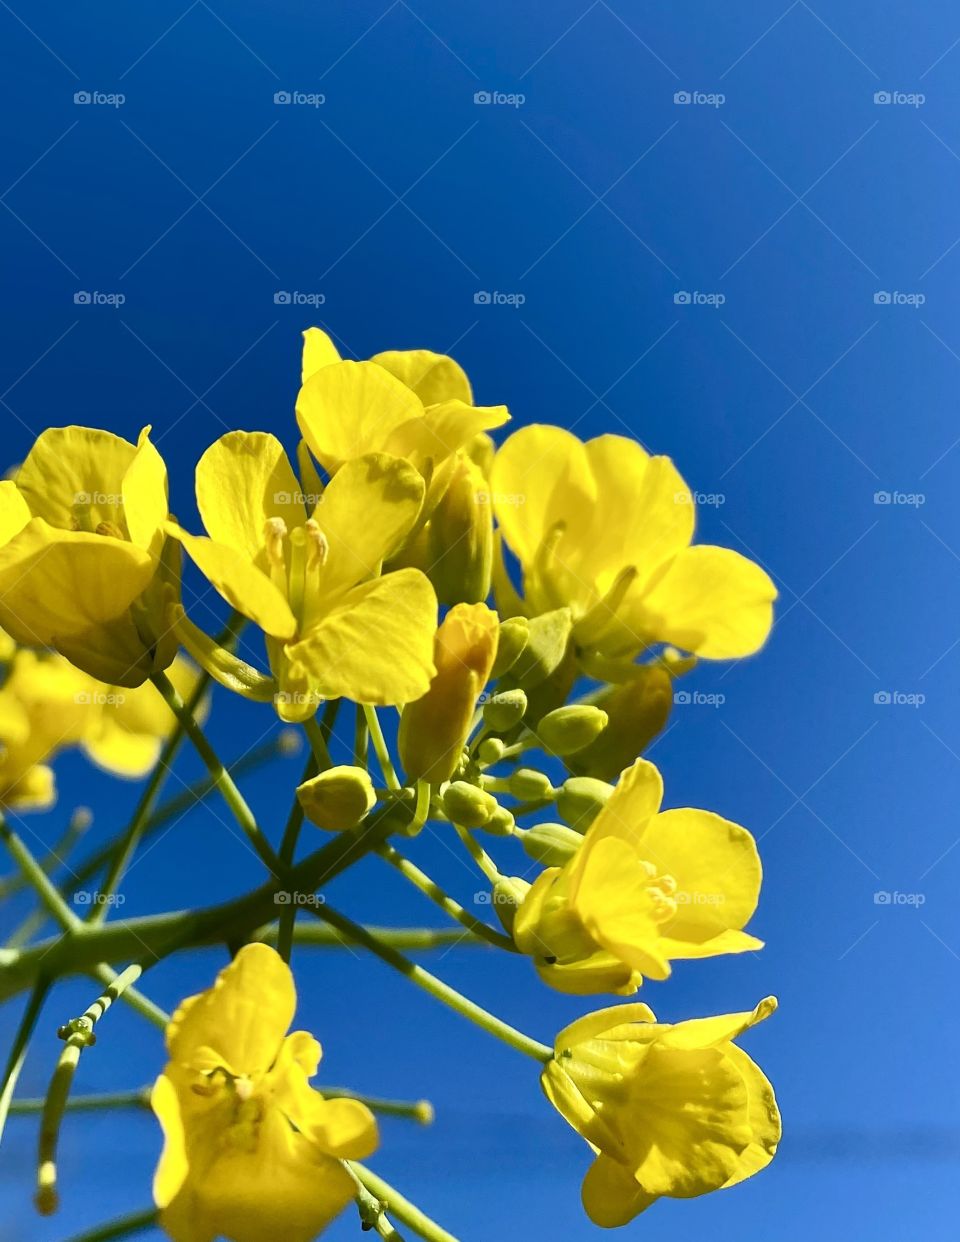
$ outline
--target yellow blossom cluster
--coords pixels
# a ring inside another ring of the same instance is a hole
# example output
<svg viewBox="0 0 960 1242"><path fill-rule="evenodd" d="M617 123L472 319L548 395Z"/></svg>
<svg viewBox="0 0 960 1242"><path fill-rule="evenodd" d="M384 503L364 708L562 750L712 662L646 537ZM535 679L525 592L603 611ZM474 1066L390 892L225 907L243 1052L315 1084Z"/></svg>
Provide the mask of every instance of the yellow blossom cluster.
<svg viewBox="0 0 960 1242"><path fill-rule="evenodd" d="M210 989L183 1002L165 1025L169 1060L150 1097L166 1139L153 1186L157 1218L174 1242L308 1242L353 1201L365 1226L384 1232L392 1208L408 1231L427 1239L451 1237L360 1165L379 1144L374 1101L325 1096L311 1086L321 1047L308 1033L288 1033L297 1000L289 959L305 917L370 952L537 1063L546 1098L593 1149L581 1196L590 1220L620 1227L661 1198L685 1199L737 1184L770 1163L779 1141L780 1117L770 1082L735 1040L777 1007L770 997L750 1011L664 1023L635 1001L587 1013L543 1045L466 999L375 933L318 902L306 914L288 905L295 880L310 888L369 855L380 855L459 926L458 933L530 960L529 983L575 996L628 996L668 979L675 963L763 949L747 927L760 901L761 861L749 830L708 810L664 807L661 774L640 752L665 726L677 681L702 661L740 659L759 650L771 629L776 591L766 571L734 550L694 543L695 497L671 460L617 434L583 442L558 426L528 425L493 444L510 417L504 405L477 406L468 377L452 358L426 350L384 351L365 361L344 360L326 331L304 332L301 387L285 437L260 430L229 430L199 456L194 476L198 522L171 517L166 467L148 426L134 445L106 431L74 426L45 430L0 491L0 658L0 805L19 810L53 804L53 756L77 745L105 770L133 778L153 769L164 740L187 735L269 871L267 898L289 906L266 917L257 892L215 911L185 912L137 925L158 958L219 938L236 950ZM258 822L182 701L200 698L202 676L304 730L312 755L285 828ZM403 844L427 826L478 871L497 921L479 919L403 855ZM229 604L235 623L263 636L253 663L203 628L182 587L184 567ZM110 880L119 883L152 805L148 800L111 855ZM354 704L349 763L332 763L329 748L340 706ZM327 834L298 863L297 840L304 819ZM63 1029L79 1051L106 1005L99 1010ZM85 950L76 932L59 956L71 969ZM40 1181L49 1191L49 1151Z"/></svg>

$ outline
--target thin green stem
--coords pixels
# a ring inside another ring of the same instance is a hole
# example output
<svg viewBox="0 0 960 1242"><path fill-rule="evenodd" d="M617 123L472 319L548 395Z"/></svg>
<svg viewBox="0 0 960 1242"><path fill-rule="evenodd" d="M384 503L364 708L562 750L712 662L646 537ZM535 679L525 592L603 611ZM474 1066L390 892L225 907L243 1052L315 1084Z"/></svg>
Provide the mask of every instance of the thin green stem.
<svg viewBox="0 0 960 1242"><path fill-rule="evenodd" d="M156 1225L159 1218L159 1210L153 1207L132 1213L72 1237L68 1242L113 1242L113 1240L127 1237Z"/></svg>
<svg viewBox="0 0 960 1242"><path fill-rule="evenodd" d="M391 1116L413 1120L422 1125L431 1125L435 1116L433 1106L428 1100L406 1101L390 1099L358 1093L348 1089L321 1085L316 1088L326 1099L342 1098L356 1100L364 1104L375 1113L386 1116Z"/></svg>
<svg viewBox="0 0 960 1242"><path fill-rule="evenodd" d="M375 752L385 780L389 789L398 790L402 787L392 762L376 708L370 705L364 705L363 710Z"/></svg>
<svg viewBox="0 0 960 1242"><path fill-rule="evenodd" d="M82 922L65 903L60 893L20 837L9 827L0 813L0 837L16 863L26 883L33 888L45 909L65 930L73 930Z"/></svg>
<svg viewBox="0 0 960 1242"><path fill-rule="evenodd" d="M516 953L516 948L510 939L473 915L451 897L428 875L393 847L385 843L376 852L449 916L473 933L495 946Z"/></svg>
<svg viewBox="0 0 960 1242"><path fill-rule="evenodd" d="M486 1010L382 941L374 934L331 907L329 903L309 908L317 917L335 927L356 943L368 949L388 965L409 979L423 990L478 1026L515 1049L541 1062L549 1061L553 1054L552 1049L519 1031Z"/></svg>
<svg viewBox="0 0 960 1242"><path fill-rule="evenodd" d="M366 770L368 766L369 738L369 732L363 707L360 705L356 705L354 729L353 764Z"/></svg>
<svg viewBox="0 0 960 1242"><path fill-rule="evenodd" d="M392 1186L367 1167L355 1161L350 1161L350 1165L354 1173L366 1190L372 1195L404 1225L411 1229L421 1238L431 1242L459 1242L456 1238L427 1216Z"/></svg>
<svg viewBox="0 0 960 1242"><path fill-rule="evenodd" d="M171 1015L167 1013L136 988L131 985L124 988L120 998L131 1008L161 1030L165 1030L171 1019ZM117 981L118 973L105 963L99 963L92 972L94 978L108 987ZM148 969L145 964L141 963L142 969Z"/></svg>
<svg viewBox="0 0 960 1242"><path fill-rule="evenodd" d="M491 858L475 839L469 831L454 823L454 829L475 863L489 881L493 884L497 883L501 878L500 872Z"/></svg>
<svg viewBox="0 0 960 1242"><path fill-rule="evenodd" d="M86 831L93 817L87 808L77 808L70 817L66 828L60 838L37 863L42 871L49 876L58 866L64 864L73 847ZM27 882L21 870L0 879L0 901L8 899L27 886Z"/></svg>
<svg viewBox="0 0 960 1242"><path fill-rule="evenodd" d="M261 830L243 795L211 746L202 730L187 710L177 691L164 673L153 674L152 680L171 710L180 722L204 763L213 781L234 817L237 823L247 836L258 855L272 873L279 878L283 873L280 861Z"/></svg>
<svg viewBox="0 0 960 1242"><path fill-rule="evenodd" d="M402 1237L387 1217L385 1207L363 1184L349 1161L342 1161L343 1167L353 1180L355 1185L355 1198L362 1231L367 1232L373 1231L387 1242L405 1242Z"/></svg>
<svg viewBox="0 0 960 1242"><path fill-rule="evenodd" d="M94 1027L123 991L137 980L142 972L140 965L131 965L123 971L97 1000L92 1003L80 1017L72 1020L57 1032L66 1042L50 1084L42 1112L38 1150L37 1185L35 1203L41 1215L50 1215L58 1206L57 1183L57 1150L61 1125L72 1083L82 1050L95 1042Z"/></svg>
<svg viewBox="0 0 960 1242"><path fill-rule="evenodd" d="M150 1109L151 1088L147 1087L134 1091L130 1091L72 1096L66 1103L64 1112L95 1112L119 1109ZM9 1111L10 1116L34 1115L42 1112L45 1104L44 1098L24 1098L11 1100Z"/></svg>
<svg viewBox="0 0 960 1242"><path fill-rule="evenodd" d="M12 1099L26 1055L28 1045L50 986L46 979L40 978L35 985L17 1030L4 1071L0 1093L0 1141L2 1138L8 1114L12 1109Z"/></svg>

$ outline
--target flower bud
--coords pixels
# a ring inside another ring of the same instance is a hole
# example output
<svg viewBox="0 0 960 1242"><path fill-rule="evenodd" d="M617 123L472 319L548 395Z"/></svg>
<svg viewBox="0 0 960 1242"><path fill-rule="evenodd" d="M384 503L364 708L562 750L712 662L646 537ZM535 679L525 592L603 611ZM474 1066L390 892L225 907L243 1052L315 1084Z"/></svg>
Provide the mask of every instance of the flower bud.
<svg viewBox="0 0 960 1242"><path fill-rule="evenodd" d="M552 753L559 756L570 755L582 750L596 740L607 726L608 717L605 711L590 705L572 705L554 710L542 718L537 728L537 737L544 747Z"/></svg>
<svg viewBox="0 0 960 1242"><path fill-rule="evenodd" d="M444 812L452 822L467 828L479 828L484 826L499 809L499 805L493 795L464 781L457 781L448 785L443 792L441 801Z"/></svg>
<svg viewBox="0 0 960 1242"><path fill-rule="evenodd" d="M425 779L434 785L448 779L455 773L468 734L478 696L487 682L496 652L498 639L498 617L485 604L459 604L450 610L437 632L434 647L434 660L437 671L425 696L404 708L398 735L399 755L410 780Z"/></svg>
<svg viewBox="0 0 960 1242"><path fill-rule="evenodd" d="M496 811L484 826L484 831L490 834L504 837L513 835L516 825L514 816L508 809L498 806Z"/></svg>
<svg viewBox="0 0 960 1242"><path fill-rule="evenodd" d="M666 723L673 701L673 682L668 670L658 665L646 665L636 669L635 675L629 682L613 688L598 701L609 717L609 726L593 743L577 754L569 765L575 773L614 781L662 730Z"/></svg>
<svg viewBox="0 0 960 1242"><path fill-rule="evenodd" d="M549 867L562 867L577 851L583 842L583 837L573 829L558 823L537 824L522 832L521 843L524 850L530 858Z"/></svg>
<svg viewBox="0 0 960 1242"><path fill-rule="evenodd" d="M477 756L481 764L488 766L495 764L502 758L505 748L505 744L501 738L491 737L483 740L477 750Z"/></svg>
<svg viewBox="0 0 960 1242"><path fill-rule="evenodd" d="M493 520L488 488L481 468L463 455L457 462L448 485L431 518L428 528L428 575L436 590L441 604L482 602L490 592L493 548Z"/></svg>
<svg viewBox="0 0 960 1242"><path fill-rule="evenodd" d="M527 696L521 688L497 692L489 698L483 707L483 718L488 727L497 732L507 732L522 719L527 707Z"/></svg>
<svg viewBox="0 0 960 1242"><path fill-rule="evenodd" d="M599 813L613 792L615 786L591 777L572 777L563 784L556 798L558 812L563 820L579 833L584 833Z"/></svg>
<svg viewBox="0 0 960 1242"><path fill-rule="evenodd" d="M526 617L516 616L502 621L500 627L498 651L491 673L492 678L498 678L512 668L526 646L529 634L529 623Z"/></svg>
<svg viewBox="0 0 960 1242"><path fill-rule="evenodd" d="M539 801L552 798L554 794L554 789L548 777L540 771L530 768L518 768L508 777L509 793L521 801Z"/></svg>
<svg viewBox="0 0 960 1242"><path fill-rule="evenodd" d="M492 899L495 911L500 922L506 932L512 935L514 921L517 911L532 886L520 877L501 876L493 886Z"/></svg>
<svg viewBox="0 0 960 1242"><path fill-rule="evenodd" d="M298 787L297 796L307 818L318 827L330 831L348 830L360 822L376 803L376 796L368 772L358 767L344 765L330 768Z"/></svg>
<svg viewBox="0 0 960 1242"><path fill-rule="evenodd" d="M537 686L559 667L565 654L572 627L572 615L569 608L562 608L530 619L528 638L526 645L511 669L511 676L526 689Z"/></svg>

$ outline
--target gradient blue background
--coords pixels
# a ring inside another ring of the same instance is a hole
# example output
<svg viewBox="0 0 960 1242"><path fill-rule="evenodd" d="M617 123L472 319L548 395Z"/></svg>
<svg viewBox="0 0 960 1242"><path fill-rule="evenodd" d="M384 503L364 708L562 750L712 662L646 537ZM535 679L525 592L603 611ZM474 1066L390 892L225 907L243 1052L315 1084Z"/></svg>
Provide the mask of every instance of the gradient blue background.
<svg viewBox="0 0 960 1242"><path fill-rule="evenodd" d="M174 511L191 522L193 462L226 427L271 429L292 446L300 329L320 321L353 357L396 346L451 350L465 365L483 402L508 402L517 425L546 418L585 434L624 430L675 459L694 490L724 497L700 513L700 538L741 548L768 566L782 591L777 625L761 658L697 670L688 688L726 696L720 707L679 706L652 754L665 773L668 805L707 805L749 826L760 839L767 879L753 929L769 943L763 954L683 965L644 996L666 1020L748 1006L773 990L782 1008L748 1043L778 1087L786 1126L781 1153L768 1172L731 1192L656 1208L625 1236L651 1229L779 1239L955 1237L957 1151L958 799L960 381L958 13L949 3L662 2L298 3L10 4L0 0L4 71L0 76L1 420L4 461L17 461L43 426L76 420L132 436L148 422L171 468ZM325 1040L324 1081L435 1101L434 1130L387 1122L377 1167L463 1238L596 1238L577 1201L588 1151L540 1099L532 1064L480 1034L371 960L300 952L301 1020ZM39 1223L29 1209L35 1123L11 1119L0 1169L3 1239L55 1239L147 1200L159 1136L150 1117L69 1120L63 1135L64 1205L59 1218ZM260 868L214 802L178 824L129 871L121 916L223 898L259 881ZM543 1039L584 1007L540 988L526 964L464 948L429 958L441 975ZM136 1087L161 1066L161 1038L120 1006L78 1071L79 1090ZM96 840L118 831L137 796L64 757L61 807L20 827L37 848L55 838L76 802L97 807ZM430 923L434 913L372 862L331 886L330 899L369 920ZM52 1029L92 998L88 985L69 983L50 1000L20 1090L42 1091L58 1050ZM224 757L243 753L271 726L264 713L220 696L209 729ZM165 1007L206 984L225 956L213 950L157 967L147 989ZM244 786L275 840L303 759L289 759ZM467 898L477 885L446 843L435 837L417 844L438 878ZM75 91L123 92L122 107L73 104ZM275 105L276 91L324 93L323 106ZM723 92L723 105L674 104L675 91ZM77 291L124 294L122 307L74 304ZM923 92L923 105L875 104L876 91ZM524 94L522 106L473 103L478 90ZM523 306L475 304L478 290L522 294ZM675 304L679 292L723 293L722 306ZM876 492L922 493L924 504L875 503ZM323 296L322 306L275 303L278 291ZM923 304L877 304L879 291L924 295ZM923 904L876 904L876 892L922 895ZM920 707L874 701L881 693L926 696ZM192 612L211 627L217 611L209 594ZM201 770L187 754L177 772L187 781ZM329 1236L356 1236L348 1213Z"/></svg>

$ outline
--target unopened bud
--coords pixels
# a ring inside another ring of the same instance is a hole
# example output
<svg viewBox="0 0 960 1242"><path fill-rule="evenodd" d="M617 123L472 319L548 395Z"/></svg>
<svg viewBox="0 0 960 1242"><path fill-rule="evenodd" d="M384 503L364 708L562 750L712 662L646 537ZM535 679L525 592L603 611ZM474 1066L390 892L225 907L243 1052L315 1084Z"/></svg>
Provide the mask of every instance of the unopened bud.
<svg viewBox="0 0 960 1242"><path fill-rule="evenodd" d="M563 608L541 615L529 621L528 641L511 669L511 676L526 689L537 686L559 667L565 655L572 627L572 615L569 608Z"/></svg>
<svg viewBox="0 0 960 1242"><path fill-rule="evenodd" d="M506 732L519 722L523 717L527 707L527 696L521 688L497 692L491 696L484 705L483 712L484 721L489 728L497 732Z"/></svg>
<svg viewBox="0 0 960 1242"><path fill-rule="evenodd" d="M579 833L563 824L555 823L547 823L534 826L522 832L521 841L524 850L529 857L536 861L552 867L561 867L572 858L583 843L583 838Z"/></svg>
<svg viewBox="0 0 960 1242"><path fill-rule="evenodd" d="M612 781L641 754L649 743L665 727L673 702L673 682L669 672L660 665L652 664L638 668L630 681L607 692L598 702L609 716L609 726L592 744L576 755L569 765L576 773Z"/></svg>
<svg viewBox="0 0 960 1242"><path fill-rule="evenodd" d="M428 575L436 590L440 604L474 603L483 601L490 592L493 549L493 519L488 487L481 469L467 457L460 457L449 483L431 518L428 529Z"/></svg>
<svg viewBox="0 0 960 1242"><path fill-rule="evenodd" d="M517 616L501 621L497 656L491 674L491 678L498 678L513 667L526 646L529 634L529 623L526 617Z"/></svg>
<svg viewBox="0 0 960 1242"><path fill-rule="evenodd" d="M590 777L572 777L565 782L558 793L556 801L558 813L565 822L579 833L584 833L599 813L613 792L614 787L606 782Z"/></svg>
<svg viewBox="0 0 960 1242"><path fill-rule="evenodd" d="M510 776L508 781L510 794L523 802L532 802L550 799L554 796L554 789L548 777L540 771L530 768L518 768Z"/></svg>
<svg viewBox="0 0 960 1242"><path fill-rule="evenodd" d="M477 756L481 764L488 766L495 764L502 758L505 748L505 744L501 738L491 737L483 740L478 747Z"/></svg>
<svg viewBox="0 0 960 1242"><path fill-rule="evenodd" d="M507 809L499 806L484 826L484 831L492 835L507 837L512 835L516 826L514 815Z"/></svg>
<svg viewBox="0 0 960 1242"><path fill-rule="evenodd" d="M553 710L541 719L537 728L537 738L548 751L559 756L570 755L582 750L596 740L608 723L607 712L590 705L572 705Z"/></svg>
<svg viewBox="0 0 960 1242"><path fill-rule="evenodd" d="M505 931L511 935L517 910L530 890L531 884L519 877L501 876L494 885L492 894L494 909Z"/></svg>
<svg viewBox="0 0 960 1242"><path fill-rule="evenodd" d="M342 831L355 827L372 808L377 800L369 774L361 768L345 765L331 768L301 785L296 792L305 816L316 826L329 831Z"/></svg>
<svg viewBox="0 0 960 1242"><path fill-rule="evenodd" d="M452 822L467 828L479 828L485 826L498 809L499 805L493 795L464 781L455 781L447 786L442 795L441 801L444 812Z"/></svg>

